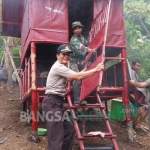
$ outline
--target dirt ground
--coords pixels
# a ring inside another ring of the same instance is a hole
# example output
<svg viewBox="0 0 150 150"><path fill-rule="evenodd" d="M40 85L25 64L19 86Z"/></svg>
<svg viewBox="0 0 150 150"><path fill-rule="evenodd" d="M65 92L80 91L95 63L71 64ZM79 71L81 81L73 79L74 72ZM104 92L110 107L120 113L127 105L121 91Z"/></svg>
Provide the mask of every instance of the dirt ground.
<svg viewBox="0 0 150 150"><path fill-rule="evenodd" d="M8 138L7 139L3 144L0 144L0 150L47 150L47 137L45 136L40 136L41 142L37 144L28 141L28 137L30 136L31 132L31 126L24 123L20 122L20 112L22 109L22 105L20 100L19 99L19 88L15 87L12 92L10 92L5 89L0 88L0 140L1 142L4 138ZM120 150L149 150L150 148L150 138L149 133L144 136L137 135L136 140L132 143L128 141L127 136L127 130L123 123L119 122L112 121L111 124L112 128L114 132L117 136L117 140L120 148ZM87 125L87 132L90 131L101 131L105 128L105 124L101 122L88 122ZM85 144L89 146L91 145L94 146L110 146L113 144L107 139L101 139L103 140L95 141L96 140L85 141ZM74 142L74 146L73 150L79 150L78 143L76 138ZM45 126L44 124L40 124L41 127Z"/></svg>

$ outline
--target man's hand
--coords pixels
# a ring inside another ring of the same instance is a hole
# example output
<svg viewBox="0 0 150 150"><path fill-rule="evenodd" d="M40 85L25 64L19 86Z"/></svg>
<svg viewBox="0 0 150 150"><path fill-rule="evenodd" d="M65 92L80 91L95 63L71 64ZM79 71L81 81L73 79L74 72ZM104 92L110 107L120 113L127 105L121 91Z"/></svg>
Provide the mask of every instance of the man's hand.
<svg viewBox="0 0 150 150"><path fill-rule="evenodd" d="M91 49L89 47L87 51L91 53L95 53L95 49Z"/></svg>
<svg viewBox="0 0 150 150"><path fill-rule="evenodd" d="M148 83L144 82L136 82L133 80L129 80L129 84L136 87L141 88L145 88L149 86Z"/></svg>
<svg viewBox="0 0 150 150"><path fill-rule="evenodd" d="M100 63L95 67L96 71L100 71L104 70L104 64L102 63Z"/></svg>
<svg viewBox="0 0 150 150"><path fill-rule="evenodd" d="M129 82L132 86L134 84L134 80L130 80Z"/></svg>
<svg viewBox="0 0 150 150"><path fill-rule="evenodd" d="M83 70L80 71L83 72L87 69L83 69Z"/></svg>
<svg viewBox="0 0 150 150"><path fill-rule="evenodd" d="M129 95L135 99L135 96L132 94Z"/></svg>

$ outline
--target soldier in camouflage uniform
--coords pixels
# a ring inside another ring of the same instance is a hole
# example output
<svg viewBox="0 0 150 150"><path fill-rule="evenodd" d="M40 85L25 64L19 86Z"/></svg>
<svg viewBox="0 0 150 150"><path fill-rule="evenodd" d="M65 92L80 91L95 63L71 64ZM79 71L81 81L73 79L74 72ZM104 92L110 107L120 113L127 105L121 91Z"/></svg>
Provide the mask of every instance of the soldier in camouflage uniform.
<svg viewBox="0 0 150 150"><path fill-rule="evenodd" d="M74 35L71 37L70 44L70 49L72 50L73 54L71 54L71 64L70 62L71 69L77 72L81 71L84 67L84 60L88 52L95 52L95 50L93 49L88 48L87 46L88 44L86 40L82 34L82 29L84 26L78 21L76 21L72 23L72 27ZM80 96L80 85L81 85L80 81L74 81L73 86L74 102L77 103L79 102Z"/></svg>
<svg viewBox="0 0 150 150"><path fill-rule="evenodd" d="M78 21L76 21L72 23L72 27L74 35L71 38L70 43L70 47L73 53L71 56L71 69L77 72L81 71L83 69L84 61L85 58L88 52L95 52L95 50L93 49L88 48L87 45L88 45L87 41L82 34L82 29L84 26Z"/></svg>

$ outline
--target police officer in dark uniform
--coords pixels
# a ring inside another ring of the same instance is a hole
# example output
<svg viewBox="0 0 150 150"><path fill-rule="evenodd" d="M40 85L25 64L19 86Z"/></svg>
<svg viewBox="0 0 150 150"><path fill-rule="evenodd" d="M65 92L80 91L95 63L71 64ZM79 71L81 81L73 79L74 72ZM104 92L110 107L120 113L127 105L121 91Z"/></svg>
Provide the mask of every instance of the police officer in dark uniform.
<svg viewBox="0 0 150 150"><path fill-rule="evenodd" d="M70 60L70 55L71 51L68 46L68 45L64 44L60 46L59 46L57 50L57 60L51 68L49 73L48 76L46 86L45 96L42 103L42 108L45 113L46 122L47 126L48 134L48 150L72 150L74 137L74 128L71 121L70 121L65 116L63 120L64 113L64 109L63 106L64 98L66 94L67 90L66 89L66 80L81 80L86 78L97 72L101 71L105 68L104 67L103 63L98 64L96 67L90 70L83 72L76 72L68 68L67 69L67 65Z"/></svg>

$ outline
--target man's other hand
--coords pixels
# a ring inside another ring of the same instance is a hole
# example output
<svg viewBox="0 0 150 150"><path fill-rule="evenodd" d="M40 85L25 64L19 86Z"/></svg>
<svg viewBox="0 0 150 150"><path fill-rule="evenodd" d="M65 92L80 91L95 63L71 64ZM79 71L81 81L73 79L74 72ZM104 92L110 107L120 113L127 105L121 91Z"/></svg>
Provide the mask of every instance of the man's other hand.
<svg viewBox="0 0 150 150"><path fill-rule="evenodd" d="M104 70L104 64L102 63L100 63L95 67L96 71L100 71Z"/></svg>

